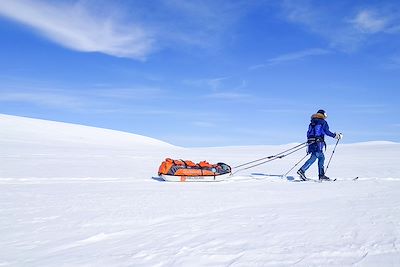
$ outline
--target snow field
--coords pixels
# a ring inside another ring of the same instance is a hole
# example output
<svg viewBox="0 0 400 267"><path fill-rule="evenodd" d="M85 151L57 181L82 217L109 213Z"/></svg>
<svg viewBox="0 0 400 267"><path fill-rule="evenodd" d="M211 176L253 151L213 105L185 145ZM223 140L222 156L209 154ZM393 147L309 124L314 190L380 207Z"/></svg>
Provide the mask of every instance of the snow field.
<svg viewBox="0 0 400 267"><path fill-rule="evenodd" d="M400 260L400 168L398 164L400 157L400 144L384 142L339 145L327 174L341 180L333 183L291 182L274 175L285 173L303 156L304 151L240 173L231 180L217 183L173 183L161 182L155 176L159 165L165 157L189 159L196 161L224 162L234 166L252 160L280 152L294 145L214 148L179 148L153 139L114 131L1 115L0 120L0 245L0 266L263 266L399 266ZM307 171L309 177L316 178L316 168ZM270 174L270 176L250 176L252 172ZM328 160L332 149L330 145L326 154ZM355 176L360 176L359 181L350 181Z"/></svg>

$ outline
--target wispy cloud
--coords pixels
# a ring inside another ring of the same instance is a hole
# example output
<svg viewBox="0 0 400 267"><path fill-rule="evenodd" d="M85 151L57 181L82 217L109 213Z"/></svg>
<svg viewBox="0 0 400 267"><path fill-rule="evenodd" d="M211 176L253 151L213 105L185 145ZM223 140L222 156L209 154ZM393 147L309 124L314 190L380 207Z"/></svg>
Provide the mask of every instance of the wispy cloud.
<svg viewBox="0 0 400 267"><path fill-rule="evenodd" d="M283 18L292 23L298 24L307 30L320 36L328 40L329 44L333 47L348 51L350 50L354 50L359 41L359 36L354 36L354 30L348 26L346 22L340 21L336 16L332 16L329 12L332 12L317 6L311 1L294 1L286 0L281 3Z"/></svg>
<svg viewBox="0 0 400 267"><path fill-rule="evenodd" d="M400 8L397 6L394 7L390 6L379 6L379 7L364 9L360 9L352 20L350 21L356 29L364 34L372 35L378 33L384 33L390 35L400 34Z"/></svg>
<svg viewBox="0 0 400 267"><path fill-rule="evenodd" d="M377 33L383 33L389 36L395 35L400 33L400 9L397 5L393 6L385 5L381 5L373 7L360 9L356 14L353 19L350 20L350 24L357 30L363 34L370 36Z"/></svg>
<svg viewBox="0 0 400 267"><path fill-rule="evenodd" d="M12 102L25 103L32 104L38 106L55 107L65 109L78 109L83 108L84 104L79 97L72 96L61 93L45 91L20 91L2 90L0 93L0 102Z"/></svg>
<svg viewBox="0 0 400 267"><path fill-rule="evenodd" d="M119 57L124 57L138 59L144 59L153 49L153 39L143 27L124 21L115 14L94 14L89 7L85 6L85 2L79 1L74 4L68 3L61 3L54 1L24 0L14 0L12 1L0 1L0 15L2 15L31 27L49 39L63 46L74 50L88 52L99 52Z"/></svg>
<svg viewBox="0 0 400 267"><path fill-rule="evenodd" d="M155 0L157 8L150 10L159 22L155 27L160 38L168 43L177 44L186 44L199 46L205 48L216 46L224 40L225 34L231 30L232 28L248 11L253 9L256 4L252 3L253 1L242 0L230 1L208 0L163 0L159 1ZM159 8L160 6L165 8Z"/></svg>
<svg viewBox="0 0 400 267"><path fill-rule="evenodd" d="M205 87L214 91L216 91L222 87L224 82L231 78L232 77L216 77L214 78L195 79L188 79L183 81L183 84L198 87Z"/></svg>
<svg viewBox="0 0 400 267"><path fill-rule="evenodd" d="M248 100L254 97L251 96L253 95L243 93L231 92L217 92L219 93L214 93L206 95L205 97L220 100Z"/></svg>
<svg viewBox="0 0 400 267"><path fill-rule="evenodd" d="M282 10L283 18L290 22L295 23L304 27L309 31L322 37L328 41L330 46L346 52L356 51L376 33L384 33L388 34L400 32L399 22L400 16L396 8L392 8L388 5L372 6L368 8L361 8L356 5L351 9L345 8L341 5L337 5L333 2L326 5L318 5L317 1L297 1L287 0L281 2L280 6Z"/></svg>
<svg viewBox="0 0 400 267"><path fill-rule="evenodd" d="M325 55L330 53L330 51L324 49L314 48L315 49L310 49L288 54L282 55L272 59L268 60L268 65L273 65L282 63L290 61L294 61L304 59L304 58L312 56Z"/></svg>
<svg viewBox="0 0 400 267"><path fill-rule="evenodd" d="M246 1L242 0L232 2L224 1L194 0L190 1L178 0L130 1L107 1L75 0L62 2L58 1L32 0L14 0L12 1L0 1L0 15L24 24L32 28L39 33L54 42L70 49L86 52L99 52L114 56L143 60L153 52L166 47L191 46L206 48L214 46L222 40L224 35L253 6Z"/></svg>
<svg viewBox="0 0 400 267"><path fill-rule="evenodd" d="M22 105L32 105L41 108L47 108L53 110L63 110L71 112L100 113L129 113L134 112L138 114L152 114L154 115L166 113L166 111L158 109L148 105L141 107L139 106L145 99L147 104L152 101L156 101L162 97L165 97L165 92L157 88L146 88L142 87L136 88L127 88L123 89L119 88L101 89L74 90L58 89L38 89L33 86L22 89L0 89L0 103L18 103Z"/></svg>
<svg viewBox="0 0 400 267"><path fill-rule="evenodd" d="M244 101L257 100L252 95L247 93L243 93L247 86L246 80L241 80L235 77L229 77L231 76L224 77L220 76L222 77L204 79L192 80L186 80L182 82L185 84L197 88L201 88L205 93L201 96L204 98L220 101L231 101L240 102Z"/></svg>
<svg viewBox="0 0 400 267"><path fill-rule="evenodd" d="M298 61L303 59L307 57L315 56L324 55L331 53L331 51L325 49L317 48L313 48L292 53L284 54L270 59L265 63L252 66L248 69L253 70L261 68L268 66L276 65L294 61Z"/></svg>
<svg viewBox="0 0 400 267"><path fill-rule="evenodd" d="M361 31L367 33L376 33L382 31L386 28L388 22L386 18L378 16L377 14L372 11L368 10L361 10L352 21L353 22L355 27Z"/></svg>

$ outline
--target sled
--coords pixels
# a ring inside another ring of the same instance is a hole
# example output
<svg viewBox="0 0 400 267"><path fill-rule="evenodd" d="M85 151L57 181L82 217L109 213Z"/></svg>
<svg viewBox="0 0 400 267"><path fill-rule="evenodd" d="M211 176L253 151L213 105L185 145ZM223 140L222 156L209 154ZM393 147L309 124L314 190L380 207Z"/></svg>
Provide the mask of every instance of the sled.
<svg viewBox="0 0 400 267"><path fill-rule="evenodd" d="M211 176L204 176L206 175L200 176L185 176L169 175L165 175L161 174L160 177L161 178L165 181L172 182L216 182L223 181L229 178L230 174L230 173L226 174Z"/></svg>
<svg viewBox="0 0 400 267"><path fill-rule="evenodd" d="M206 161L202 161L196 164L192 161L188 160L176 160L168 158L160 164L158 174L164 181L177 182L213 182L225 180L231 175L231 167L224 163L211 164Z"/></svg>

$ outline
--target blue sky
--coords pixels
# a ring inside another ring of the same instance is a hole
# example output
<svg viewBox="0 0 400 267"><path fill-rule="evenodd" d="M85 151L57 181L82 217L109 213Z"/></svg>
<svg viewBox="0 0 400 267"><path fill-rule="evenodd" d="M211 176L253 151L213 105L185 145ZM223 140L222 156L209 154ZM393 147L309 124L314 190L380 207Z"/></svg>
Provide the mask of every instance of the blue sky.
<svg viewBox="0 0 400 267"><path fill-rule="evenodd" d="M66 1L15 0L0 2L0 113L60 121L120 130L153 137L180 146L209 146L279 144L304 141L310 115L323 107L328 113L331 130L343 132L347 143L375 140L386 140L400 142L400 121L399 117L400 87L400 7L397 1L219 1L156 0L152 1L102 0Z"/></svg>

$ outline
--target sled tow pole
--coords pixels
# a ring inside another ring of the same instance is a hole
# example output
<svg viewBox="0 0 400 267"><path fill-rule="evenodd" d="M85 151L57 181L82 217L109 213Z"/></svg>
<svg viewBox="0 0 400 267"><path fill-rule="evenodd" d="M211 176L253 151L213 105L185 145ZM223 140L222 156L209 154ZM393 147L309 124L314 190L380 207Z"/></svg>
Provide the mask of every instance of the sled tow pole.
<svg viewBox="0 0 400 267"><path fill-rule="evenodd" d="M301 144L295 146L291 148L274 155L265 157L255 160L233 167L236 168L234 169L239 168L241 169L239 169L232 173L232 175L237 173L238 172L252 168L269 162L274 160L283 158L300 150L315 142L315 141L311 142L305 142ZM252 164L255 163L257 163L256 164ZM242 168L240 167L245 167L243 168ZM260 162L258 163L255 162ZM251 165L249 166L246 165ZM246 167L243 166L248 166Z"/></svg>

